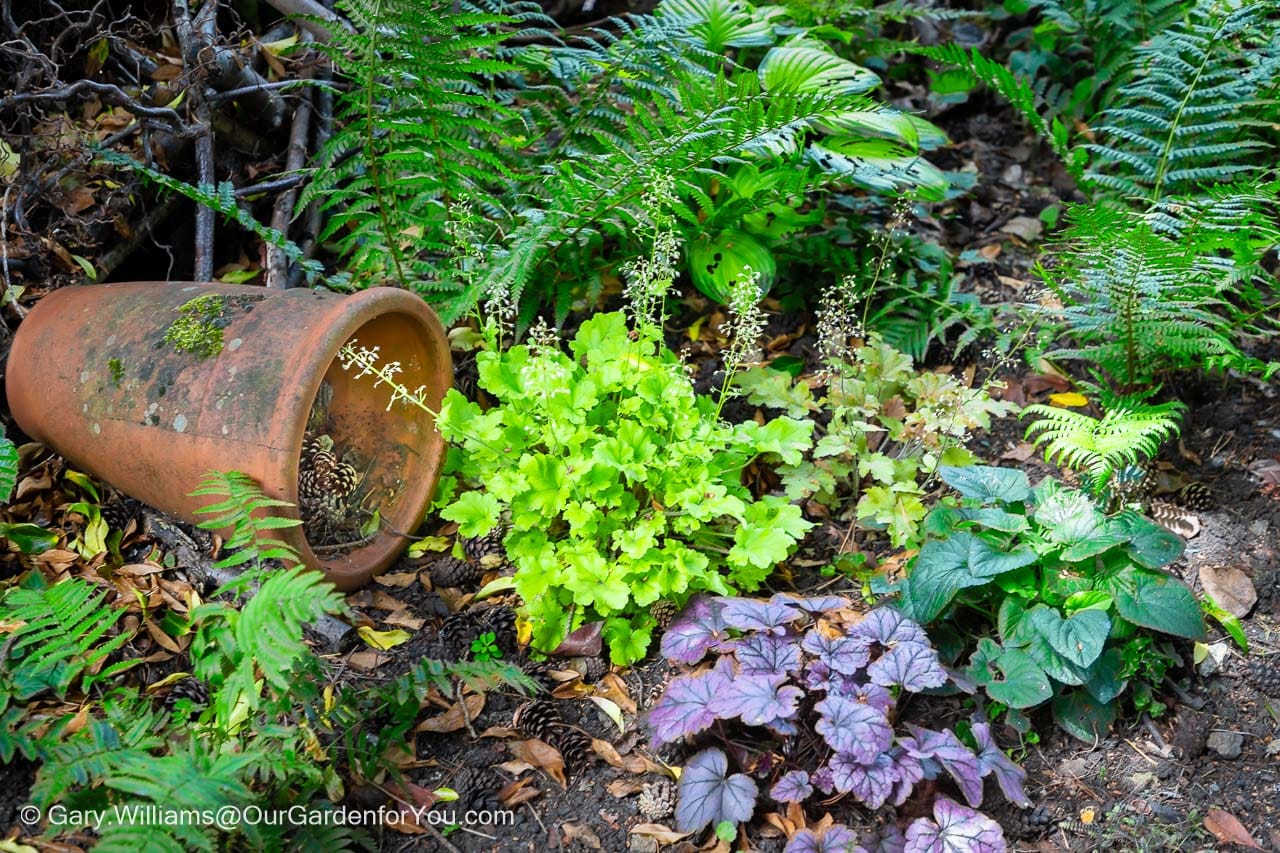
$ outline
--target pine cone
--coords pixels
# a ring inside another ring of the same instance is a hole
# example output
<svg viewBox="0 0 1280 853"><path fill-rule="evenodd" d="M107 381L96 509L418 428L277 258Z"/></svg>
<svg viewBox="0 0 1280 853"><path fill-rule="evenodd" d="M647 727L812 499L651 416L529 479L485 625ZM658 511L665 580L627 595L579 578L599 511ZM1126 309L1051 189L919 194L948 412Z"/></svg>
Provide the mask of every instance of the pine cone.
<svg viewBox="0 0 1280 853"><path fill-rule="evenodd" d="M1270 697L1280 697L1280 667L1266 659L1254 659L1249 661L1248 676L1249 683L1260 692Z"/></svg>
<svg viewBox="0 0 1280 853"><path fill-rule="evenodd" d="M507 557L503 542L507 531L500 527L492 530L484 536L462 540L462 550L468 560L487 569L495 569L507 563Z"/></svg>
<svg viewBox="0 0 1280 853"><path fill-rule="evenodd" d="M1151 519L1166 529L1185 538L1191 537L1200 528L1193 514L1167 501L1155 500L1150 503L1148 513Z"/></svg>
<svg viewBox="0 0 1280 853"><path fill-rule="evenodd" d="M528 738L534 738L542 740L553 745L558 729L564 726L554 701L539 699L522 704L513 712L512 727Z"/></svg>
<svg viewBox="0 0 1280 853"><path fill-rule="evenodd" d="M469 658L471 644L483 631L472 609L468 608L450 614L442 623L438 633L442 643L452 659L457 660Z"/></svg>
<svg viewBox="0 0 1280 853"><path fill-rule="evenodd" d="M558 749L563 757L568 771L578 773L583 772L591 762L595 754L591 737L579 730L562 724L554 730L552 745Z"/></svg>
<svg viewBox="0 0 1280 853"><path fill-rule="evenodd" d="M134 519L140 506L139 502L126 498L109 501L100 507L100 516L111 530L125 531L129 522Z"/></svg>
<svg viewBox="0 0 1280 853"><path fill-rule="evenodd" d="M478 811L495 811L501 808L497 792L502 788L502 779L492 768L480 767L463 767L450 778L444 781L443 785L452 789L458 794L460 805L466 809Z"/></svg>
<svg viewBox="0 0 1280 853"><path fill-rule="evenodd" d="M543 690L548 693L554 690L557 685L556 680L550 676L551 667L546 661L525 660L521 666L522 671L532 679Z"/></svg>
<svg viewBox="0 0 1280 853"><path fill-rule="evenodd" d="M1199 511L1206 511L1214 509L1217 505L1217 501L1213 493L1208 487L1201 483L1193 481L1185 485L1177 492L1176 499L1182 505L1192 510Z"/></svg>
<svg viewBox="0 0 1280 853"><path fill-rule="evenodd" d="M593 656L584 658L583 677L583 682L592 683L599 681L609 670L609 664L604 658L597 656Z"/></svg>
<svg viewBox="0 0 1280 853"><path fill-rule="evenodd" d="M210 700L210 691L207 683L193 676L189 676L173 684L164 698L165 709L172 710L180 699L189 699L194 705L202 707L207 706Z"/></svg>
<svg viewBox="0 0 1280 853"><path fill-rule="evenodd" d="M658 630L664 631L671 623L679 613L679 609L675 603L668 600L658 600L651 605L649 609L649 613L656 621Z"/></svg>
<svg viewBox="0 0 1280 853"><path fill-rule="evenodd" d="M660 822L668 818L674 813L676 802L676 788L670 779L663 779L647 784L640 794L637 806L641 815L652 822Z"/></svg>
<svg viewBox="0 0 1280 853"><path fill-rule="evenodd" d="M467 587L477 582L481 575L471 563L456 558L450 555L446 555L433 563L430 568L430 574L433 586L438 587Z"/></svg>
<svg viewBox="0 0 1280 853"><path fill-rule="evenodd" d="M1048 810L1042 805L1020 809L1012 810L1004 823L1010 834L1017 838L1027 839L1038 837L1048 830L1054 822Z"/></svg>
<svg viewBox="0 0 1280 853"><path fill-rule="evenodd" d="M514 609L507 606L500 605L484 609L480 615L480 620L486 631L494 632L496 644L504 656L514 656L518 651L517 615Z"/></svg>
<svg viewBox="0 0 1280 853"><path fill-rule="evenodd" d="M1114 472L1109 482L1108 487L1113 503L1121 506L1131 503L1144 503L1153 490L1154 484L1149 465L1128 465Z"/></svg>

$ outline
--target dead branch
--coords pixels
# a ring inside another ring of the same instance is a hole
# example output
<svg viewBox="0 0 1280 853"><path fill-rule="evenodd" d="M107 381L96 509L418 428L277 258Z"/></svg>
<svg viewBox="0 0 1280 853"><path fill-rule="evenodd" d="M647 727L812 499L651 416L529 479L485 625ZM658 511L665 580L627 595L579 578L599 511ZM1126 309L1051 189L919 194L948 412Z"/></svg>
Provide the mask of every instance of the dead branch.
<svg viewBox="0 0 1280 853"><path fill-rule="evenodd" d="M129 95L118 86L85 79L69 85L29 92L19 92L0 99L0 111L13 108L25 103L36 102L55 102L66 101L88 92L99 95L115 105L123 108L136 117L163 121L167 130L182 135L190 130L180 115L172 108L147 106Z"/></svg>
<svg viewBox="0 0 1280 853"><path fill-rule="evenodd" d="M199 52L199 65L207 70L207 82L218 92L236 91L239 99L243 100L248 113L273 130L282 125L287 108L285 101L273 89L266 79L256 72L239 52L223 46L205 45Z"/></svg>
<svg viewBox="0 0 1280 853"><path fill-rule="evenodd" d="M268 3L284 15L297 18L297 23L318 39L328 42L332 40L332 29L341 29L351 33L351 26L332 11L316 0L268 0ZM320 19L323 23L310 19Z"/></svg>
<svg viewBox="0 0 1280 853"><path fill-rule="evenodd" d="M216 14L218 3L214 0L205 3L197 14L197 20L193 20L187 0L173 0L174 20L186 70L191 80L188 90L198 134L195 142L198 183L203 186L211 186L215 183L213 130L209 105L206 98L203 70L199 63L200 52L204 46L213 44L216 38ZM204 205L196 205L194 281L209 281L213 279L214 234L215 217L212 209Z"/></svg>
<svg viewBox="0 0 1280 853"><path fill-rule="evenodd" d="M311 92L305 92L296 109L290 135L285 168L287 173L296 173L305 165L308 152L307 141L309 136L312 110ZM269 288L289 288L289 273L287 257L279 247L272 245L267 247L266 282ZM272 228L287 236L296 197L295 188L290 188L278 197L275 204L271 224ZM309 34L303 33L303 41L310 40Z"/></svg>

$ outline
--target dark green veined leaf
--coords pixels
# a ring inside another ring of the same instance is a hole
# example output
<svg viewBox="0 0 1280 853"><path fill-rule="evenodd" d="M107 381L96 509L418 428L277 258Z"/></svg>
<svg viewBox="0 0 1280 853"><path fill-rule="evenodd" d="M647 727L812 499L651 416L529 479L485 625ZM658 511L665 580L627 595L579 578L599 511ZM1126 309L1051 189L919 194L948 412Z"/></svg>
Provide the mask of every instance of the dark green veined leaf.
<svg viewBox="0 0 1280 853"><path fill-rule="evenodd" d="M759 275L759 283L762 294L768 292L775 280L777 264L772 252L751 235L734 229L726 229L712 238L702 237L692 243L689 250L690 273L695 286L704 294L722 304L729 303L731 285L749 265L752 272Z"/></svg>
<svg viewBox="0 0 1280 853"><path fill-rule="evenodd" d="M919 155L886 140L872 140L845 138L830 138L821 144L811 143L806 153L808 158L826 172L842 176L856 185L874 192L889 193L913 190L922 200L939 201L943 199L949 185L946 176L938 169Z"/></svg>
<svg viewBox="0 0 1280 853"><path fill-rule="evenodd" d="M961 532L945 540L931 540L923 546L913 569L903 583L902 606L915 621L926 623L935 619L961 589L986 584L996 576L1033 563L1036 559L1035 552L1023 545L1012 551L1002 551L969 532Z"/></svg>
<svg viewBox="0 0 1280 853"><path fill-rule="evenodd" d="M1177 535L1147 519L1135 513L1125 512L1112 520L1112 524L1124 531L1130 541L1125 548L1134 561L1147 568L1156 569L1174 562L1182 555L1185 549L1185 542Z"/></svg>
<svg viewBox="0 0 1280 853"><path fill-rule="evenodd" d="M1026 473L1016 469L990 466L973 465L960 467L942 466L937 470L941 479L964 497L984 502L1001 501L1009 503L1024 501L1030 496L1030 485Z"/></svg>
<svg viewBox="0 0 1280 853"><path fill-rule="evenodd" d="M1076 665L1089 668L1102 653L1111 627L1111 621L1105 612L1098 610L1081 610L1065 620L1053 607L1037 606L1028 614L1032 628L1046 638L1053 649Z"/></svg>
<svg viewBox="0 0 1280 853"><path fill-rule="evenodd" d="M1059 696L1053 703L1054 720L1071 735L1087 743L1096 743L1108 730L1116 718L1116 712L1112 704L1099 702L1085 690L1074 690Z"/></svg>
<svg viewBox="0 0 1280 853"><path fill-rule="evenodd" d="M1181 581L1161 573L1129 567L1114 576L1100 580L1099 586L1114 596L1117 613L1126 620L1140 626L1189 639L1200 640L1205 638L1206 632L1199 607L1191 590Z"/></svg>
<svg viewBox="0 0 1280 853"><path fill-rule="evenodd" d="M40 527L34 524L22 523L18 524L0 524L0 535L14 542L24 554L32 555L41 553L54 547L58 541L58 534Z"/></svg>
<svg viewBox="0 0 1280 853"><path fill-rule="evenodd" d="M769 51L759 65L758 73L762 87L772 93L801 94L861 94L877 87L881 81L875 73L819 47L806 45L775 47Z"/></svg>
<svg viewBox="0 0 1280 853"><path fill-rule="evenodd" d="M1105 651L1091 666L1089 680L1084 687L1098 702L1109 703L1122 693L1128 683L1119 676L1125 664L1119 649L1112 648Z"/></svg>
<svg viewBox="0 0 1280 853"><path fill-rule="evenodd" d="M1016 649L1005 649L989 638L983 638L972 657L967 674L976 682L985 687L989 696L993 699L1012 708L1032 708L1052 698L1052 685L1041 668L1023 651Z"/></svg>

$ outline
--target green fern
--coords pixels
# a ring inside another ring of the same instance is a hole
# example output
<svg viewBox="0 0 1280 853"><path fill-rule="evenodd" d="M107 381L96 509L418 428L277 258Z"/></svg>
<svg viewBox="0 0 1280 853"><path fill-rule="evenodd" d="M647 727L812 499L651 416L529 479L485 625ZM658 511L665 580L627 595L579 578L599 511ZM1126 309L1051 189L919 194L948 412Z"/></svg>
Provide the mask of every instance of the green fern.
<svg viewBox="0 0 1280 853"><path fill-rule="evenodd" d="M1106 411L1100 419L1075 411L1042 405L1027 406L1022 416L1037 416L1027 429L1026 436L1038 448L1044 447L1046 461L1087 472L1095 489L1103 489L1115 471L1124 465L1137 465L1158 455L1161 444L1180 432L1180 415L1185 407L1177 401L1126 409L1118 408Z"/></svg>
<svg viewBox="0 0 1280 853"><path fill-rule="evenodd" d="M19 458L16 446L4 433L3 427L0 425L0 503L7 503L10 499L17 482L19 462Z"/></svg>
<svg viewBox="0 0 1280 853"><path fill-rule="evenodd" d="M216 517L199 522L201 528L213 530L233 529L224 546L234 552L214 565L219 568L239 566L251 562L259 564L266 560L279 560L296 565L302 561L296 550L286 542L268 535L271 531L300 526L301 520L269 514L270 510L294 506L287 502L266 496L257 482L241 471L210 472L195 491L190 492L190 496L218 496L226 499L195 511Z"/></svg>
<svg viewBox="0 0 1280 853"><path fill-rule="evenodd" d="M1202 0L1189 11L1188 19L1135 48L1130 71L1132 79L1120 88L1114 105L1102 113L1102 121L1095 129L1099 142L1086 146L1094 158L1087 177L1096 186L1151 203L1169 196L1195 197L1206 184L1233 179L1257 170L1264 159L1261 152L1271 147L1264 131L1273 127L1275 77L1280 71L1280 7L1273 0L1241 4L1234 10L1230 4Z"/></svg>

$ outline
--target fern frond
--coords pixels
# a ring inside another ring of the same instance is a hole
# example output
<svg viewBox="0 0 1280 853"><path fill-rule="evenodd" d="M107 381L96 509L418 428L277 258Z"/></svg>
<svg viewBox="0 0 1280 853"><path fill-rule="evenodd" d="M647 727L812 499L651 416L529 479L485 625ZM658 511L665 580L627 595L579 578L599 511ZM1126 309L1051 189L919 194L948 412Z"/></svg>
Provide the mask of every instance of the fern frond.
<svg viewBox="0 0 1280 853"><path fill-rule="evenodd" d="M1068 467L1087 471L1097 488L1102 488L1118 468L1125 465L1136 465L1157 455L1162 443L1180 433L1180 418L1184 405L1176 401L1130 409L1107 410L1100 419L1083 413L1042 405L1032 405L1024 409L1023 416L1032 415L1038 418L1028 426L1026 437L1035 447L1044 449L1046 461Z"/></svg>
<svg viewBox="0 0 1280 853"><path fill-rule="evenodd" d="M295 549L282 540L266 535L269 531L299 526L301 520L269 514L271 510L282 508L293 509L293 504L266 496L258 483L246 474L236 471L210 472L190 496L220 496L226 499L198 509L196 513L215 516L200 522L199 527L212 530L233 529L224 546L236 552L216 563L215 567L232 567L252 561L258 562L274 559L296 564L301 561Z"/></svg>

